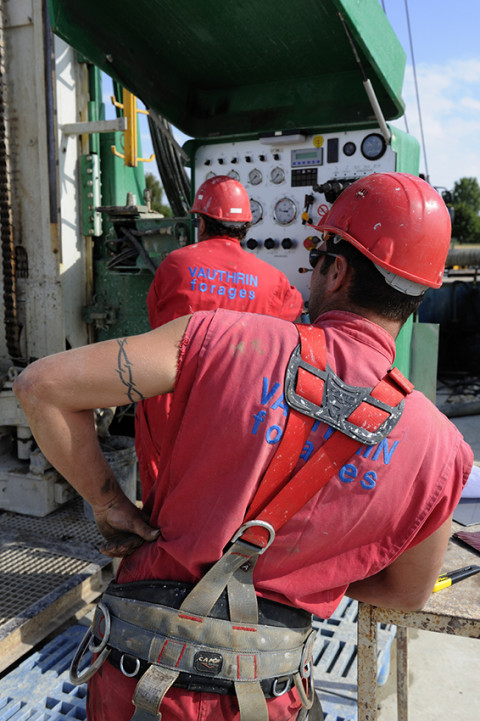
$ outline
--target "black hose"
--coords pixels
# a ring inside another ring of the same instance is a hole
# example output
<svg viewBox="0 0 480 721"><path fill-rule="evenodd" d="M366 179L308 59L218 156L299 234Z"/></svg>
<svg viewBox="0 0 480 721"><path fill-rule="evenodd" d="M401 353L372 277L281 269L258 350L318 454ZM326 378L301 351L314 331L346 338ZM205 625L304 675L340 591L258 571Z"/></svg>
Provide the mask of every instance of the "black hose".
<svg viewBox="0 0 480 721"><path fill-rule="evenodd" d="M190 206L190 182L178 152L174 145L158 127L157 122L161 122L166 133L171 134L170 124L163 118L154 119L148 115L149 128L158 169L164 190L175 217L187 217Z"/></svg>

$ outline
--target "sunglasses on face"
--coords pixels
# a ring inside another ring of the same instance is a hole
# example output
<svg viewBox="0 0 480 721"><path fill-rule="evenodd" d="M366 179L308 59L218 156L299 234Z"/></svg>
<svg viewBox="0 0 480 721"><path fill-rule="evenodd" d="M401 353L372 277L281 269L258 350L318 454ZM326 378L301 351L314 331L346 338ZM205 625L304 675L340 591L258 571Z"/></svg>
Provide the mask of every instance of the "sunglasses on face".
<svg viewBox="0 0 480 721"><path fill-rule="evenodd" d="M315 268L321 256L339 257L340 255L339 253L335 253L320 249L314 248L309 251L309 262L312 268Z"/></svg>

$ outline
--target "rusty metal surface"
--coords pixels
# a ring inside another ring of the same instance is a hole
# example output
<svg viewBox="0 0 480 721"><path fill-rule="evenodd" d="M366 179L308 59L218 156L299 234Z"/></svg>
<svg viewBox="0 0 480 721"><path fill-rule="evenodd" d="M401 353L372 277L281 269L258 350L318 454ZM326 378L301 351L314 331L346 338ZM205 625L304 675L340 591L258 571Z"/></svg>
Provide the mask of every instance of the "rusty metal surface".
<svg viewBox="0 0 480 721"><path fill-rule="evenodd" d="M377 637L377 622L374 616L374 607L359 602L358 607L358 631L357 646L358 650L357 661L358 695L358 721L375 721L377 708L376 697Z"/></svg>
<svg viewBox="0 0 480 721"><path fill-rule="evenodd" d="M408 685L409 681L408 670L408 628L399 627L397 631L397 721L408 721Z"/></svg>
<svg viewBox="0 0 480 721"><path fill-rule="evenodd" d="M408 664L407 631L409 627L467 637L480 638L480 573L431 595L422 612L403 612L381 608L359 603L358 632L358 721L377 721L376 681L372 676L371 669L375 661L376 647L377 622L394 624L398 626L397 635L397 697L398 721L408 721ZM469 565L478 565L480 554L452 538L449 542L441 573L447 572ZM452 533L464 528L459 524L453 523ZM468 531L480 531L480 524L468 527Z"/></svg>
<svg viewBox="0 0 480 721"><path fill-rule="evenodd" d="M8 110L7 83L3 81L0 85L0 220L1 242L1 261L3 284L4 318L6 339L8 352L13 359L20 359L21 355L19 344L19 330L17 314L17 296L15 266L15 249L13 236L11 176L10 149L8 127ZM6 60L5 56L6 48L4 32L3 2L0 6L0 75L3 80L6 76Z"/></svg>

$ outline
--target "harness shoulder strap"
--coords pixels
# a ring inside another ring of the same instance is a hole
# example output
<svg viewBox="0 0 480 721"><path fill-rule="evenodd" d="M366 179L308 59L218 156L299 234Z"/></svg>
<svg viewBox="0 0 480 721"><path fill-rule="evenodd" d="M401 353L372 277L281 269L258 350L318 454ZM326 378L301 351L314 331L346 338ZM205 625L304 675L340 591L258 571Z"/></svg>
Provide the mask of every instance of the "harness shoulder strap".
<svg viewBox="0 0 480 721"><path fill-rule="evenodd" d="M251 524L241 535L242 540L265 547L272 537L264 523L269 525L276 531L309 501L366 441L377 442L389 434L401 416L405 396L413 390L413 385L395 368L389 371L373 389L346 386L327 366L325 335L322 329L297 324L300 337L300 345L293 354L286 373L286 386L290 389L288 405L292 396L297 400L291 409L279 447L262 480L245 518L246 523ZM298 461L314 420L326 420L327 416L335 422L328 423L342 432L333 433L292 479L291 474ZM332 398L327 395L332 384L343 392L335 399L335 414L331 411ZM295 392L290 391L294 382Z"/></svg>

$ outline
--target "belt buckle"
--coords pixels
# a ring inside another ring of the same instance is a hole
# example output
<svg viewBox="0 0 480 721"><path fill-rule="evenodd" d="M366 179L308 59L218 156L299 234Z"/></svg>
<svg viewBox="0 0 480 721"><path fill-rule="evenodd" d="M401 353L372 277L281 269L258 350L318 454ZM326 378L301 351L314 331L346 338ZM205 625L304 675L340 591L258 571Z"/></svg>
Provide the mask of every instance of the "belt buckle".
<svg viewBox="0 0 480 721"><path fill-rule="evenodd" d="M278 678L275 678L272 687L272 696L279 697L291 690L292 684L292 677L290 676L283 680L283 687L278 691L277 684L282 681Z"/></svg>

